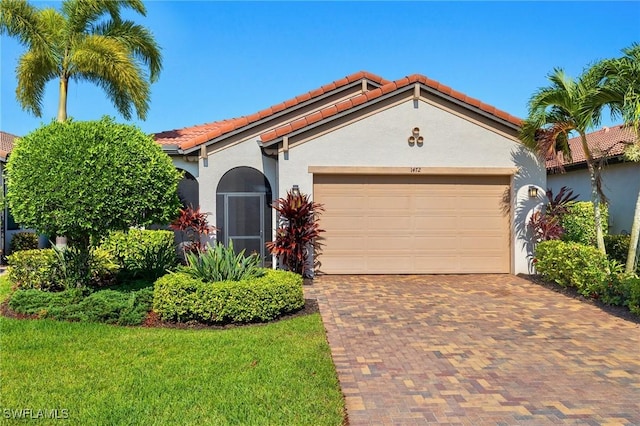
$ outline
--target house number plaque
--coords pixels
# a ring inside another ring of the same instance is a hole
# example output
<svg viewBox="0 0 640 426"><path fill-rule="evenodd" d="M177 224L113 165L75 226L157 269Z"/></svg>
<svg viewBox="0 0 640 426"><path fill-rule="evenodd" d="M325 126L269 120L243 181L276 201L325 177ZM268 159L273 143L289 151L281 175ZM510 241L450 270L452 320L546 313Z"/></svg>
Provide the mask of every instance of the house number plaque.
<svg viewBox="0 0 640 426"><path fill-rule="evenodd" d="M410 172L413 173L421 173L421 167L410 167Z"/></svg>

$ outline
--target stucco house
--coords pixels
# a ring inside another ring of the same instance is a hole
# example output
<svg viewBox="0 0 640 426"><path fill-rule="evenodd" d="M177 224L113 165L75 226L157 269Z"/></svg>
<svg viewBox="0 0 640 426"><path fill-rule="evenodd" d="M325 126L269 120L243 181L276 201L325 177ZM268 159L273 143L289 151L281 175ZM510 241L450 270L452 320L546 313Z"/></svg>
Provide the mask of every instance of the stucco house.
<svg viewBox="0 0 640 426"><path fill-rule="evenodd" d="M621 125L609 127L604 127L594 132L587 134L587 142L594 158L604 162L602 172L602 188L609 201L609 233L613 234L630 233L637 198L640 187L640 163L624 161L623 155L625 148L630 144L634 143L635 137L632 129ZM563 185L572 189L580 201L591 201L591 190L589 174L579 136L568 140L571 152L571 161L567 160L562 157L547 160L546 165L548 174L547 181L548 187L556 193ZM560 169L562 164L564 172Z"/></svg>
<svg viewBox="0 0 640 426"><path fill-rule="evenodd" d="M0 248L3 254L8 254L11 240L14 234L23 230L13 219L7 206L2 202L2 211L0 220L2 224L0 231ZM4 180L5 167L9 156L13 148L14 141L18 136L6 132L0 131L0 185L2 189L2 194L4 195L6 191Z"/></svg>
<svg viewBox="0 0 640 426"><path fill-rule="evenodd" d="M367 72L358 72L253 114L252 115L155 134L156 140L186 174L179 190L185 202L201 206L218 229L217 239L225 243L232 239L236 247L260 253L267 263L271 260L263 245L272 238L277 221L269 204L295 187L326 207L319 224L324 230L320 272L329 274L480 273L530 273L530 247L525 222L541 199L530 195L530 188L546 188L545 166L518 141L520 119L419 74L392 81Z"/></svg>

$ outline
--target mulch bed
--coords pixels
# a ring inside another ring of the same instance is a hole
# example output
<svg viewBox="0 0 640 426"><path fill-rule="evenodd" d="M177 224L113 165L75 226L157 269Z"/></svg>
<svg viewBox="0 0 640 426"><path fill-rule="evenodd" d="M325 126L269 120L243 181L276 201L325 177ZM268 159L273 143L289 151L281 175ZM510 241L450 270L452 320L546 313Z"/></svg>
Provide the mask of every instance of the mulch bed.
<svg viewBox="0 0 640 426"><path fill-rule="evenodd" d="M579 300L584 303L591 304L612 315L633 323L640 324L640 317L630 312L628 308L621 306L611 306L603 303L597 299L585 297L578 292L576 288L570 287L563 287L555 283L543 280L539 275L532 275L518 274L519 277L568 297Z"/></svg>

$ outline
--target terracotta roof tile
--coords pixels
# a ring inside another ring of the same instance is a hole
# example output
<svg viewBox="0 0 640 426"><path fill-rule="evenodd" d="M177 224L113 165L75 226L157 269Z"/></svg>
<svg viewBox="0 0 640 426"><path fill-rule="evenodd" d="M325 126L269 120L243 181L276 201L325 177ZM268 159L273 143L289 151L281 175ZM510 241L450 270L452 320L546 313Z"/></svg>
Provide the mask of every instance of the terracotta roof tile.
<svg viewBox="0 0 640 426"><path fill-rule="evenodd" d="M597 131L587 134L587 143L590 149L594 159L615 157L623 154L626 147L636 141L633 129L623 125L617 125L610 127L604 127ZM586 158L583 151L580 136L572 138L568 141L571 153L571 161L565 161L560 152L559 158L550 158L546 160L546 166L548 170L586 163Z"/></svg>
<svg viewBox="0 0 640 426"><path fill-rule="evenodd" d="M269 117L294 106L305 102L351 83L365 78L380 84L388 83L379 76L361 71L341 79L281 103L274 105L259 112L246 117L242 117L185 128L162 132L155 134L155 138L158 143L165 145L176 145L182 149L187 149L208 141L224 134L238 129L244 126Z"/></svg>
<svg viewBox="0 0 640 426"><path fill-rule="evenodd" d="M312 113L306 117L307 119L308 124L311 124L319 121L322 120L322 116L321 112L317 111Z"/></svg>
<svg viewBox="0 0 640 426"><path fill-rule="evenodd" d="M18 136L5 132L0 131L0 161L5 161L12 150L15 139L19 137Z"/></svg>
<svg viewBox="0 0 640 426"><path fill-rule="evenodd" d="M176 145L182 149L188 149L234 131L288 109L360 80L367 79L381 86L368 91L311 113L304 119L300 119L293 123L289 123L263 133L260 137L263 142L268 142L293 131L301 129L306 125L314 123L363 104L411 84L420 83L445 95L451 97L503 120L515 125L521 125L521 120L507 113L468 96L436 81L419 74L410 75L395 81L389 81L365 71L360 71L293 98L251 115L227 120L159 133L154 136L159 144Z"/></svg>
<svg viewBox="0 0 640 426"><path fill-rule="evenodd" d="M307 125L307 121L306 118L303 117L303 118L293 121L290 123L291 127L291 131L295 131L300 129L306 126Z"/></svg>
<svg viewBox="0 0 640 426"><path fill-rule="evenodd" d="M348 100L342 101L336 104L337 111L340 112L350 109L352 106L351 100L347 99Z"/></svg>

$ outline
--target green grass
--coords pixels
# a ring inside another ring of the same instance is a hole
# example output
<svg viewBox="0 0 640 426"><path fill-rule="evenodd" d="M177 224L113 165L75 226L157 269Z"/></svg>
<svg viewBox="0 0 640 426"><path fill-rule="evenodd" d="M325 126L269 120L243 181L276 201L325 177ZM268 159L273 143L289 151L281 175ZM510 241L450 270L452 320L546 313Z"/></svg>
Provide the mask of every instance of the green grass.
<svg viewBox="0 0 640 426"><path fill-rule="evenodd" d="M35 410L66 410L69 424L118 425L125 424L163 425L167 424L260 425L340 425L343 421L344 404L319 314L314 314L263 325L217 330L130 328L91 323L70 323L47 320L17 320L0 318L0 422L4 421L5 410L30 409ZM6 297L10 286L0 276L0 297ZM61 420L39 420L37 424L57 424Z"/></svg>

